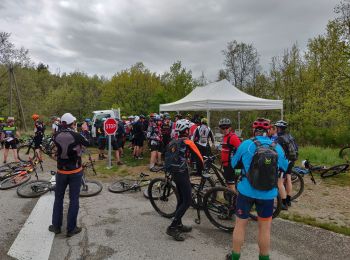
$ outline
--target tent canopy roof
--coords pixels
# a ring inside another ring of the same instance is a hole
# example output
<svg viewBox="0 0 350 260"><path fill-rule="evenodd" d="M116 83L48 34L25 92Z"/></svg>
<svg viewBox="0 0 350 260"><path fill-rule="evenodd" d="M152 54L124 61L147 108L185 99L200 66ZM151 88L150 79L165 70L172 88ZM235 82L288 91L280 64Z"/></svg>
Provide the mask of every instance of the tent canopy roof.
<svg viewBox="0 0 350 260"><path fill-rule="evenodd" d="M272 100L255 97L245 93L235 87L225 79L220 81L208 84L208 85L200 87L196 87L193 91L183 98L173 103L163 104L160 105L160 111L197 111L230 110L264 110L283 109L283 100Z"/></svg>

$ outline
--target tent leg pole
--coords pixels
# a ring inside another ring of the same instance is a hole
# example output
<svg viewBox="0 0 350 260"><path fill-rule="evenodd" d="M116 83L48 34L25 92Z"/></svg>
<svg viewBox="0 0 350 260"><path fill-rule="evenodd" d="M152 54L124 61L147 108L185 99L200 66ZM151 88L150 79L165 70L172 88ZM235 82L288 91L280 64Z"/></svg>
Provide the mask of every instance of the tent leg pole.
<svg viewBox="0 0 350 260"><path fill-rule="evenodd" d="M281 120L283 120L283 107L281 110Z"/></svg>
<svg viewBox="0 0 350 260"><path fill-rule="evenodd" d="M207 110L207 115L208 125L210 128L210 112L211 111Z"/></svg>
<svg viewBox="0 0 350 260"><path fill-rule="evenodd" d="M238 113L238 129L240 132L240 110Z"/></svg>

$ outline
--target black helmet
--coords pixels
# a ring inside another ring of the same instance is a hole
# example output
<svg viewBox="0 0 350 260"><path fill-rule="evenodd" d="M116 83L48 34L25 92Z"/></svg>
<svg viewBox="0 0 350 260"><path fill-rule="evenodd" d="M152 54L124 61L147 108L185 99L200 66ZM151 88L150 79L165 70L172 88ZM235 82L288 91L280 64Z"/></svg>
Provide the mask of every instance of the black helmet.
<svg viewBox="0 0 350 260"><path fill-rule="evenodd" d="M287 128L288 124L286 121L280 120L278 121L274 124L276 127L283 128Z"/></svg>
<svg viewBox="0 0 350 260"><path fill-rule="evenodd" d="M226 118L221 118L223 119L220 119L219 123L219 127L227 126L230 127L231 125L232 124L230 119Z"/></svg>

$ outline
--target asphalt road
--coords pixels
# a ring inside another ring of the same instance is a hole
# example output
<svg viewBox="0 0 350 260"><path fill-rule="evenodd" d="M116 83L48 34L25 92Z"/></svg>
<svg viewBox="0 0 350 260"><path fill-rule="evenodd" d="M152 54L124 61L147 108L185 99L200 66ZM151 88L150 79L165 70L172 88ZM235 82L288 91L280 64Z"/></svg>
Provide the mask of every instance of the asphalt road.
<svg viewBox="0 0 350 260"><path fill-rule="evenodd" d="M109 259L193 259L224 259L226 253L230 251L231 241L231 234L220 231L210 224L203 214L201 225L194 224L195 210L189 210L184 219L184 223L193 225L194 230L188 234L185 242L175 242L164 233L171 220L158 216L147 200L143 198L142 193L124 194L109 194L106 183L104 189L98 196L89 198L82 198L79 219L79 223L83 228L83 232L69 239L62 234L56 236L53 242L49 259L53 260L86 259L96 260ZM287 221L277 219L273 221L271 259L350 259L350 237L343 236L332 232ZM0 237L0 259L13 259L5 255L37 202L33 199L18 199L15 189L6 191L0 191L0 210L1 214ZM258 259L258 249L256 241L257 224L250 221L247 233L246 242L243 248L241 259ZM42 177L49 178L49 174L41 174ZM46 165L47 172L52 165ZM51 218L50 213L46 217ZM36 250L40 250L39 244Z"/></svg>

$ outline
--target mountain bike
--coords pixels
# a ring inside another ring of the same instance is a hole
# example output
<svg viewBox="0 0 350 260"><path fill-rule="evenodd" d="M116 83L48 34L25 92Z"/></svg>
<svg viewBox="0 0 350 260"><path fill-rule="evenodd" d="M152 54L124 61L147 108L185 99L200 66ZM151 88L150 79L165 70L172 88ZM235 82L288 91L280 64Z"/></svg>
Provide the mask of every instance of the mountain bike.
<svg viewBox="0 0 350 260"><path fill-rule="evenodd" d="M35 150L34 136L31 136L25 144L21 145L17 148L18 156L19 160L23 162L28 161L37 157L38 157ZM47 155L51 158L55 160L56 160L57 148L55 145L51 136L44 136L40 148L43 153Z"/></svg>
<svg viewBox="0 0 350 260"><path fill-rule="evenodd" d="M141 188L146 186L149 185L150 181L151 180L145 178L149 177L149 175L141 172L139 176L139 179L127 179L119 180L111 184L108 188L109 191L113 193L122 193L128 191L141 191Z"/></svg>
<svg viewBox="0 0 350 260"><path fill-rule="evenodd" d="M334 176L347 171L349 167L348 163L336 165L331 167L321 166L314 166L308 161L310 160L305 160L304 163L305 168L297 167L292 168L295 169L300 175L310 174L312 182L313 181L315 185L317 183L316 182L312 174L313 171L318 171L320 174L321 178L326 178Z"/></svg>
<svg viewBox="0 0 350 260"><path fill-rule="evenodd" d="M225 231L233 231L232 219L225 218L226 214L233 218L235 207L235 194L230 190L225 187L212 187L215 183L210 179L210 175L205 173L200 176L200 181L198 178L191 181L192 189L192 205L197 211L197 217L194 221L199 225L201 222L200 210L204 210L206 216L213 225ZM178 192L172 176L170 173L166 172L164 168L162 169L165 173L165 178L156 178L151 181L148 187L149 201L150 199L151 204L158 214L167 218L172 218L175 214L175 213L179 198ZM222 221L217 221L217 216L223 216Z"/></svg>
<svg viewBox="0 0 350 260"><path fill-rule="evenodd" d="M37 175L37 180L31 181L22 185L17 188L17 192L18 196L25 198L34 198L39 197L44 194L50 191L55 191L56 183L55 175L58 173L54 171L50 171L53 176L50 181L43 180L39 180ZM102 190L103 185L99 182L94 180L87 180L85 174L83 173L80 193L80 197L90 197L99 194Z"/></svg>
<svg viewBox="0 0 350 260"><path fill-rule="evenodd" d="M88 161L82 163L83 172L82 183L80 193L80 197L89 197L94 196L100 193L103 189L103 185L99 181L87 179L85 175L89 175L91 171L93 175L97 175L94 165L94 160L92 159L90 151L84 148L83 153L88 155ZM43 180L39 180L37 173L36 175L36 180L29 182L22 186L17 189L17 193L20 197L31 198L38 197L44 194L49 191L54 191L56 183L55 182L55 178L53 178L49 181ZM56 175L56 171L51 171L51 175Z"/></svg>
<svg viewBox="0 0 350 260"><path fill-rule="evenodd" d="M9 171L3 173L6 173L1 175L0 190L4 190L13 188L21 185L27 182L31 179L31 173L34 171L37 177L37 173L36 168L39 163L42 170L42 166L41 162L38 160L32 160L26 164L18 165L17 166L13 166L14 168Z"/></svg>
<svg viewBox="0 0 350 260"><path fill-rule="evenodd" d="M208 170L208 173L213 174L215 175L216 185L220 185L224 187L227 187L226 182L223 176L223 170L222 166L220 167L214 163L216 158L216 156L208 156L210 157L205 157L205 166L204 168ZM282 206L282 200L279 194L274 200L273 218L276 218L279 214L281 210ZM251 219L256 220L258 219L257 214L255 207L253 207L249 214ZM243 177L240 173L235 175L235 193L237 190L237 186L239 182L242 178ZM240 172L240 170L237 171Z"/></svg>

